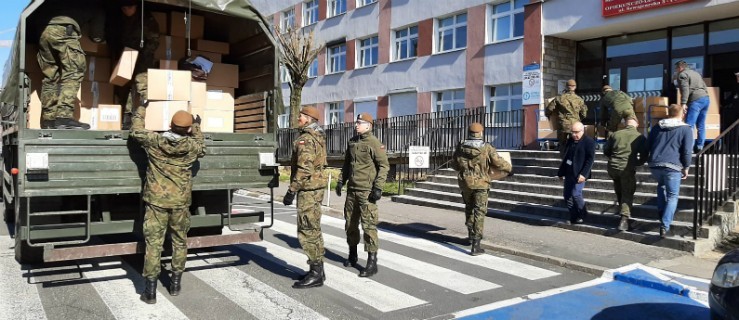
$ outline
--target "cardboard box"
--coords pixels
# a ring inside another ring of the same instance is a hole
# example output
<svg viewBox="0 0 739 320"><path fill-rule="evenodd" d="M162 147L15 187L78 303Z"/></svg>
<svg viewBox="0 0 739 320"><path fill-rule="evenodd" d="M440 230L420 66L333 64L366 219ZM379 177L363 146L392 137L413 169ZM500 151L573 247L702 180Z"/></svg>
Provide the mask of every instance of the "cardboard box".
<svg viewBox="0 0 739 320"><path fill-rule="evenodd" d="M150 12L156 21L159 27L159 33L164 35L168 34L168 29L169 25L167 19L167 13L163 12Z"/></svg>
<svg viewBox="0 0 739 320"><path fill-rule="evenodd" d="M195 57L199 55L209 59L212 62L217 63L221 63L222 61L222 55L218 53L203 51L195 50L191 50L191 57Z"/></svg>
<svg viewBox="0 0 739 320"><path fill-rule="evenodd" d="M86 108L94 107L100 104L114 104L114 89L113 85L103 82L91 81L82 81L80 88L77 96L79 100L79 107Z"/></svg>
<svg viewBox="0 0 739 320"><path fill-rule="evenodd" d="M707 112L709 114L720 114L720 87L707 87L707 92L710 100L709 104L709 108ZM677 90L677 103L680 104L681 99L681 95L680 90Z"/></svg>
<svg viewBox="0 0 739 320"><path fill-rule="evenodd" d="M539 129L538 132L538 139L557 139L557 132L553 130L549 129Z"/></svg>
<svg viewBox="0 0 739 320"><path fill-rule="evenodd" d="M192 43L194 49L202 51L217 53L225 55L229 54L230 47L229 43L225 42L214 41L201 39L195 39Z"/></svg>
<svg viewBox="0 0 739 320"><path fill-rule="evenodd" d="M721 115L719 114L708 114L707 113L705 122L706 126L712 125L716 125L720 126L721 122Z"/></svg>
<svg viewBox="0 0 739 320"><path fill-rule="evenodd" d="M668 108L666 107L656 105L651 107L650 116L653 119L661 118L665 118L669 117Z"/></svg>
<svg viewBox="0 0 739 320"><path fill-rule="evenodd" d="M205 82L195 81L191 81L191 95L190 104L191 108L197 108L204 109L206 105L207 101L207 86Z"/></svg>
<svg viewBox="0 0 739 320"><path fill-rule="evenodd" d="M642 113L649 112L649 106L661 106L659 105L669 106L669 101L667 97L638 97L634 99L634 108L635 112Z"/></svg>
<svg viewBox="0 0 739 320"><path fill-rule="evenodd" d="M185 20L185 16L186 16L184 11L173 11L170 13L169 26L169 34L173 36L182 37L187 37ZM190 20L190 39L199 39L203 38L204 32L204 17L199 15L191 15Z"/></svg>
<svg viewBox="0 0 739 320"><path fill-rule="evenodd" d="M703 80L704 82L707 87L711 87L712 85L712 78L708 77L710 78L703 78Z"/></svg>
<svg viewBox="0 0 739 320"><path fill-rule="evenodd" d="M40 67L38 63L38 46L30 44L26 46L25 63L25 69L26 73L41 73Z"/></svg>
<svg viewBox="0 0 739 320"><path fill-rule="evenodd" d="M210 110L217 110L234 111L234 88L221 87L207 86L205 109Z"/></svg>
<svg viewBox="0 0 739 320"><path fill-rule="evenodd" d="M168 70L156 69L148 69L148 90L147 92L149 100L190 101L191 71Z"/></svg>
<svg viewBox="0 0 739 320"><path fill-rule="evenodd" d="M101 82L109 80L111 75L111 62L109 58L91 56L86 57L87 68L84 80L89 81L99 81Z"/></svg>
<svg viewBox="0 0 739 320"><path fill-rule="evenodd" d="M160 60L159 63L159 69L168 70L178 70L178 61L174 60Z"/></svg>
<svg viewBox="0 0 739 320"><path fill-rule="evenodd" d="M94 107L83 107L75 109L75 114L74 116L78 121L89 124L91 130L121 130L121 106L117 104L101 104Z"/></svg>
<svg viewBox="0 0 739 320"><path fill-rule="evenodd" d="M208 78L206 82L209 86L220 87L237 88L239 80L238 77L238 65L226 64L218 63L214 63L211 72L208 74Z"/></svg>
<svg viewBox="0 0 739 320"><path fill-rule="evenodd" d="M720 135L720 128L716 127L712 127L706 126L705 133L705 139L714 139ZM695 128L693 131L693 138L697 140L697 131Z"/></svg>
<svg viewBox="0 0 739 320"><path fill-rule="evenodd" d="M30 79L31 83L31 90L28 113L27 114L27 128L34 129L40 129L41 112L41 108L40 93L43 76L44 75L39 72L35 73L29 73L27 74Z"/></svg>
<svg viewBox="0 0 739 320"><path fill-rule="evenodd" d="M175 112L182 110L188 111L188 101L150 101L146 109L145 128L152 131L167 131L170 127L171 119Z"/></svg>
<svg viewBox="0 0 739 320"><path fill-rule="evenodd" d="M89 56L110 57L110 52L109 48L106 43L98 43L94 42L86 35L82 35L79 40L81 45L82 50Z"/></svg>
<svg viewBox="0 0 739 320"><path fill-rule="evenodd" d="M138 52L137 50L126 47L123 51L115 67L112 72L109 82L114 85L120 86L124 86L132 79L135 66L138 56Z"/></svg>
<svg viewBox="0 0 739 320"><path fill-rule="evenodd" d="M225 110L208 110L206 109L199 113L202 119L201 128L202 132L217 132L234 133L234 115L233 110L229 111Z"/></svg>
<svg viewBox="0 0 739 320"><path fill-rule="evenodd" d="M183 37L165 36L160 37L160 42L154 55L155 59L164 60L177 60L177 61L186 56L186 39Z"/></svg>

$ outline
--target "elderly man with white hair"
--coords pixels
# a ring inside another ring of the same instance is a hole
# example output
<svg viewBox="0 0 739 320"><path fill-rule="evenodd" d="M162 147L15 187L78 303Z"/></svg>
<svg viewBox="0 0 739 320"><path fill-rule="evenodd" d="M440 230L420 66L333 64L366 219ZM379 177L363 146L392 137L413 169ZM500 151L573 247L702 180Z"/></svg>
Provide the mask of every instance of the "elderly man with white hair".
<svg viewBox="0 0 739 320"><path fill-rule="evenodd" d="M570 215L569 220L571 224L581 224L587 213L587 211L582 193L587 179L589 179L595 156L595 141L590 137L584 135L584 125L579 121L572 124L571 129L571 135L566 144L564 150L564 156L557 174L560 180L564 180L564 196Z"/></svg>

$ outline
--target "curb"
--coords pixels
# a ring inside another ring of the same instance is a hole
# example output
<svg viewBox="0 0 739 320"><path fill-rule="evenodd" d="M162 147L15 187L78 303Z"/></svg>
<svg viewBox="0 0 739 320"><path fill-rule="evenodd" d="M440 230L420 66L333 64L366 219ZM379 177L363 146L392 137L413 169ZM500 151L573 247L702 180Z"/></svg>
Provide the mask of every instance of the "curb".
<svg viewBox="0 0 739 320"><path fill-rule="evenodd" d="M605 279L610 279L642 287L661 291L690 298L705 304L708 304L708 291L683 283L683 281L697 280L695 278L673 273L650 267L645 266L638 263L615 269L609 270L601 276Z"/></svg>

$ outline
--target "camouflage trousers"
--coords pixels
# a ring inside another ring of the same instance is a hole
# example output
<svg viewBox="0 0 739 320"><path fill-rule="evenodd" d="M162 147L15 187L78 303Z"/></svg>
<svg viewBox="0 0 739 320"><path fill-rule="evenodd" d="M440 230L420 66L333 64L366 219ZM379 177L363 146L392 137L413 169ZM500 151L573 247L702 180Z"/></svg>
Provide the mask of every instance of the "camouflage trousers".
<svg viewBox="0 0 739 320"><path fill-rule="evenodd" d="M188 207L178 208L161 208L147 203L143 226L143 230L146 244L145 258L143 272L143 276L147 278L154 278L158 277L161 271L161 254L167 229L170 231L172 242L172 271L180 273L184 271L187 257L187 234L190 228L190 212Z"/></svg>
<svg viewBox="0 0 739 320"><path fill-rule="evenodd" d="M487 213L488 203L488 196L489 190L485 189L474 189L462 188L462 195L465 206L465 215L466 219L465 224L468 230L468 235L471 240L478 240L483 238L484 222Z"/></svg>
<svg viewBox="0 0 739 320"><path fill-rule="evenodd" d="M633 204L633 200L636 187L636 176L635 169L631 168L628 168L624 170L620 170L608 168L608 174L613 179L613 183L618 203L620 207L620 214L625 217L630 217L630 211Z"/></svg>
<svg viewBox="0 0 739 320"><path fill-rule="evenodd" d="M321 262L325 253L324 244L321 227L321 220L322 212L320 207L324 194L324 189L305 191L299 191L297 195L297 230L299 243L307 256L310 262Z"/></svg>
<svg viewBox="0 0 739 320"><path fill-rule="evenodd" d="M364 251L372 253L378 251L378 237L377 233L378 215L377 204L368 200L371 191L348 190L344 208L345 230L349 247L356 247L359 243L359 224L361 220L363 232L364 246Z"/></svg>
<svg viewBox="0 0 739 320"><path fill-rule="evenodd" d="M42 120L54 120L58 118L73 118L74 110L77 99L77 95L86 70L86 63L85 56L79 41L80 35L75 30L68 33L66 25L47 25L41 35L39 41L39 51L37 57L38 62L44 77L42 83L40 94L42 109Z"/></svg>
<svg viewBox="0 0 739 320"><path fill-rule="evenodd" d="M148 72L140 72L135 75L134 79L124 86L115 88L115 93L122 107L123 113L132 113L134 107L138 107L141 103L141 101L147 99L148 85Z"/></svg>

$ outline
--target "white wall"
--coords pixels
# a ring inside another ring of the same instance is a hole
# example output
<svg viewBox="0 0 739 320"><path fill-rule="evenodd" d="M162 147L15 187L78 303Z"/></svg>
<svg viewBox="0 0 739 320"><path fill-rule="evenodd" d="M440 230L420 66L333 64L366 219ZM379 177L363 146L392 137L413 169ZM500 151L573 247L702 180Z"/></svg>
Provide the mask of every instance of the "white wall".
<svg viewBox="0 0 739 320"><path fill-rule="evenodd" d="M522 81L523 55L523 40L521 39L501 43L485 45L485 74L484 83L486 86L490 85L512 83Z"/></svg>
<svg viewBox="0 0 739 320"><path fill-rule="evenodd" d="M427 19L443 16L460 11L464 11L468 8L491 2L490 0L392 0L391 30Z"/></svg>

